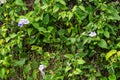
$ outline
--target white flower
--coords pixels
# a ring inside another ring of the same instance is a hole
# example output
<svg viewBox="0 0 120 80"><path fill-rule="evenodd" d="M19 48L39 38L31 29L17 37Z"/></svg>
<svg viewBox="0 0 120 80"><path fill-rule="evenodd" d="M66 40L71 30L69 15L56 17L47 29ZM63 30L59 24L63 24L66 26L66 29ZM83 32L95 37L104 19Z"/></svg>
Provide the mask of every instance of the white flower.
<svg viewBox="0 0 120 80"><path fill-rule="evenodd" d="M0 0L0 4L6 3L8 1L4 0Z"/></svg>
<svg viewBox="0 0 120 80"><path fill-rule="evenodd" d="M70 66L71 65L68 61L67 64L67 66Z"/></svg>
<svg viewBox="0 0 120 80"><path fill-rule="evenodd" d="M28 19L22 18L24 19L20 19L18 23L18 26L21 27L25 24L29 24L30 23Z"/></svg>
<svg viewBox="0 0 120 80"><path fill-rule="evenodd" d="M39 70L42 71L47 67L44 65L39 65Z"/></svg>
<svg viewBox="0 0 120 80"><path fill-rule="evenodd" d="M90 32L89 36L92 37L93 37L97 35L95 31L94 32Z"/></svg>
<svg viewBox="0 0 120 80"><path fill-rule="evenodd" d="M44 65L39 65L39 69L43 78L45 77L45 72L43 70L47 67Z"/></svg>

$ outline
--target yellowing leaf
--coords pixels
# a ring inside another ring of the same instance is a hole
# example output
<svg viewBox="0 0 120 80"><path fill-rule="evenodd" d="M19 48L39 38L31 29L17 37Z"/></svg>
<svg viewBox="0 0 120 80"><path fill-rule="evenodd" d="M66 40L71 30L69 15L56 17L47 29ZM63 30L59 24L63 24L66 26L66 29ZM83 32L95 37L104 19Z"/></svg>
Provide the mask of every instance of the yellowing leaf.
<svg viewBox="0 0 120 80"><path fill-rule="evenodd" d="M108 60L111 56L117 52L117 50L112 50L108 52L105 57L106 57L106 60Z"/></svg>
<svg viewBox="0 0 120 80"><path fill-rule="evenodd" d="M120 55L120 51L118 51L117 54L118 58Z"/></svg>

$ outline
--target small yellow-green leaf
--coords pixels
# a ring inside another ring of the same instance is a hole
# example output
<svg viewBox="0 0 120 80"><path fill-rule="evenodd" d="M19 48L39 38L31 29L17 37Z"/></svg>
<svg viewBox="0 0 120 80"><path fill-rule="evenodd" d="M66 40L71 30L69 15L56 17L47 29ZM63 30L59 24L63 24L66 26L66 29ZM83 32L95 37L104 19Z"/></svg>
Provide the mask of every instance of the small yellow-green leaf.
<svg viewBox="0 0 120 80"><path fill-rule="evenodd" d="M85 7L80 5L79 8L84 11L85 11Z"/></svg>
<svg viewBox="0 0 120 80"><path fill-rule="evenodd" d="M110 80L116 80L116 76L114 74L112 75L111 75L107 78Z"/></svg>
<svg viewBox="0 0 120 80"><path fill-rule="evenodd" d="M66 13L68 14L68 20L69 20L73 17L73 13L71 12Z"/></svg>
<svg viewBox="0 0 120 80"><path fill-rule="evenodd" d="M53 8L53 13L57 12L59 9L59 7L55 6Z"/></svg>
<svg viewBox="0 0 120 80"><path fill-rule="evenodd" d="M118 51L117 54L118 58L120 55L120 51Z"/></svg>
<svg viewBox="0 0 120 80"><path fill-rule="evenodd" d="M106 60L108 60L111 56L117 52L117 50L112 50L108 52L105 57L106 57Z"/></svg>
<svg viewBox="0 0 120 80"><path fill-rule="evenodd" d="M86 62L82 59L78 59L77 62L79 64L84 64Z"/></svg>
<svg viewBox="0 0 120 80"><path fill-rule="evenodd" d="M65 68L65 72L69 72L67 71L71 70L71 68L72 67L68 66Z"/></svg>
<svg viewBox="0 0 120 80"><path fill-rule="evenodd" d="M77 75L81 73L82 72L81 69L77 68L75 69L77 70L73 71L73 74Z"/></svg>
<svg viewBox="0 0 120 80"><path fill-rule="evenodd" d="M110 37L110 35L108 31L104 31L104 36L108 38Z"/></svg>

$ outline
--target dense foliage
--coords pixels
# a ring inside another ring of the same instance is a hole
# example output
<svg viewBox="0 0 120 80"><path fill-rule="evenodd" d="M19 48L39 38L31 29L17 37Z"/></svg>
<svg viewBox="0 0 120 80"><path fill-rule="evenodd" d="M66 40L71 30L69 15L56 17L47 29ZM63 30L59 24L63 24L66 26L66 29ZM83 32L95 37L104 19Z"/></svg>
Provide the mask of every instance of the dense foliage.
<svg viewBox="0 0 120 80"><path fill-rule="evenodd" d="M0 0L0 79L5 80L41 80L39 79L48 80L116 80L120 79L120 21L120 4L119 0L6 0Z"/></svg>

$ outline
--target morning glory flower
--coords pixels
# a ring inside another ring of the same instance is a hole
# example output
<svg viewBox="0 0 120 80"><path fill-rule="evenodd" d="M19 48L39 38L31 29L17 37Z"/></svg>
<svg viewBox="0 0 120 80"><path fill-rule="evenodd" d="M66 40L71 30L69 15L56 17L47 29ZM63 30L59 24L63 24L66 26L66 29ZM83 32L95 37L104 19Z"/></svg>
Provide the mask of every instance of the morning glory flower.
<svg viewBox="0 0 120 80"><path fill-rule="evenodd" d="M18 26L21 27L25 24L29 24L30 23L28 19L22 18L24 19L20 19L18 23Z"/></svg>
<svg viewBox="0 0 120 80"><path fill-rule="evenodd" d="M0 4L3 4L7 2L6 0L0 0Z"/></svg>
<svg viewBox="0 0 120 80"><path fill-rule="evenodd" d="M45 72L43 70L47 67L44 65L39 65L39 71L40 71L43 78L45 77Z"/></svg>
<svg viewBox="0 0 120 80"><path fill-rule="evenodd" d="M92 37L93 37L97 35L95 31L94 32L90 32L89 36Z"/></svg>

